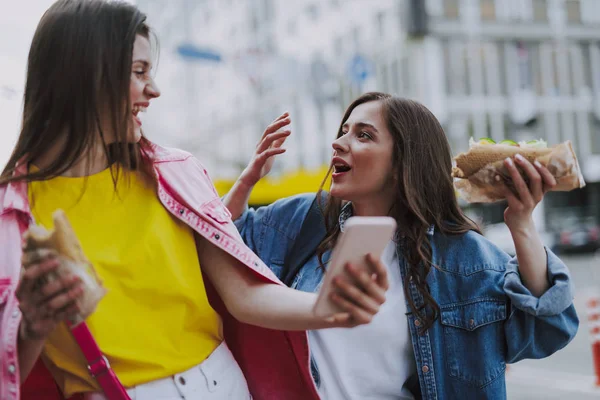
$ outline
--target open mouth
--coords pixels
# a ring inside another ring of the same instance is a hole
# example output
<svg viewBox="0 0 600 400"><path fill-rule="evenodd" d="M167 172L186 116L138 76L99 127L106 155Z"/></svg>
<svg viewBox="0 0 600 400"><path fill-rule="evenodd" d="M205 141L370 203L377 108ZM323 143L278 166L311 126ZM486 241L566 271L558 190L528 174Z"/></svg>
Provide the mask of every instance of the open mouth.
<svg viewBox="0 0 600 400"><path fill-rule="evenodd" d="M350 171L351 169L351 167L347 165L344 165L340 164L338 165L334 165L334 173L338 174Z"/></svg>
<svg viewBox="0 0 600 400"><path fill-rule="evenodd" d="M140 117L140 113L145 113L147 109L147 106L139 105L134 105L132 108L132 114L134 118L134 120L139 126L143 125Z"/></svg>

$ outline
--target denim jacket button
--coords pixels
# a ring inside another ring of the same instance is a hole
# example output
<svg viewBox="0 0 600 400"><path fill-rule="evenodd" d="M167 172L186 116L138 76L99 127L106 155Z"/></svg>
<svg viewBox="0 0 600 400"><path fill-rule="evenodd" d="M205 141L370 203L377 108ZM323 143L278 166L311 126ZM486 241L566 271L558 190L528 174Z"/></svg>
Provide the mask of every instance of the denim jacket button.
<svg viewBox="0 0 600 400"><path fill-rule="evenodd" d="M475 325L475 323L474 319L470 319L469 322L470 329L471 327L472 329Z"/></svg>
<svg viewBox="0 0 600 400"><path fill-rule="evenodd" d="M420 327L421 325L421 323L418 319L414 321L414 325L417 327Z"/></svg>
<svg viewBox="0 0 600 400"><path fill-rule="evenodd" d="M422 368L422 372L425 373L427 373L429 371L429 367L426 365L425 364Z"/></svg>

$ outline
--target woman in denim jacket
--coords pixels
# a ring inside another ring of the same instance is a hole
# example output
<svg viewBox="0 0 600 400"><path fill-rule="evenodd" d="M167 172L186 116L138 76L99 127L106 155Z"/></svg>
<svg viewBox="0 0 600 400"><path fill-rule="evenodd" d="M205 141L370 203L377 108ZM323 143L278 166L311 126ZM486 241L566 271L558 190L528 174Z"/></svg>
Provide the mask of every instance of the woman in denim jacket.
<svg viewBox="0 0 600 400"><path fill-rule="evenodd" d="M515 189L504 188L508 204L504 216L515 243L516 257L512 258L482 236L474 223L465 216L458 206L452 182L450 148L441 125L430 111L419 103L380 93L367 93L353 102L346 111L333 146L330 195L322 207L327 233L317 250L302 267L292 283L293 288L310 292L318 290L329 254L349 216L394 216L399 231L382 256L391 281L386 302L370 325L345 331L334 329L309 333L313 364L313 376L323 399L506 399L505 376L506 364L529 358L543 358L566 346L576 333L579 321L572 303L573 289L568 269L541 241L532 219L532 211L556 182L546 168L518 157L504 160ZM283 264L315 199L314 194L294 196L254 210L245 209L253 185L269 172L275 155L285 151L281 146L291 132L280 130L291 122L285 113L266 130L254 157L225 199L243 239L281 279Z"/></svg>

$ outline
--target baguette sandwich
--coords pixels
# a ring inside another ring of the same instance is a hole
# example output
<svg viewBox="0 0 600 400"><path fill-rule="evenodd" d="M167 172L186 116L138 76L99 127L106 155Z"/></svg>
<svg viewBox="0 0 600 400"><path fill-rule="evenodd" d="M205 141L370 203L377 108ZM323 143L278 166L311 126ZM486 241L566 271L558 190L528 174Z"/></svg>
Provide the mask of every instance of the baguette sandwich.
<svg viewBox="0 0 600 400"><path fill-rule="evenodd" d="M468 202L474 202L489 203L505 199L503 185L511 187L512 183L509 173L503 163L505 159L520 154L532 163L537 160L550 171L558 184L551 190L556 191L568 191L579 188L584 187L585 183L574 151L570 140L549 148L544 140L537 140L518 143L508 140L499 143L487 138L475 142L471 137L469 150L454 157L456 165L452 171L455 187L461 197ZM497 175L504 178L499 182L494 179ZM523 174L524 178L527 182L527 177Z"/></svg>
<svg viewBox="0 0 600 400"><path fill-rule="evenodd" d="M70 321L75 324L84 320L93 313L97 305L106 293L106 289L104 288L91 263L84 254L80 243L65 214L62 210L58 210L53 214L54 230L49 231L38 225L32 225L24 235L24 246L25 250L40 248L47 248L55 250L58 255L60 264L57 270L47 276L47 281L51 281L58 276L76 275L80 278L83 289L83 294L77 301L79 314Z"/></svg>

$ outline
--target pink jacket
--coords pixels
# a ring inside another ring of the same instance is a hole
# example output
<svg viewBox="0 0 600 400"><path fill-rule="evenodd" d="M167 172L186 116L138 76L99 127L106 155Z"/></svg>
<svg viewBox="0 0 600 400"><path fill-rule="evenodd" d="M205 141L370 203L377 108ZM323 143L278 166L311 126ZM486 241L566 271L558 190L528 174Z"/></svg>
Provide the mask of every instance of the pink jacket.
<svg viewBox="0 0 600 400"><path fill-rule="evenodd" d="M161 202L174 216L187 224L199 234L234 257L264 281L274 284L281 284L270 270L243 242L230 217L230 213L222 203L205 168L189 154L182 151L162 148L154 144L148 143L158 181L157 193ZM307 333L270 330L240 323L228 313L216 291L205 275L206 287L210 303L222 317L225 339L246 376L251 393L255 399L278 399L293 400L318 399L318 395L310 374ZM20 384L17 345L18 331L21 315L15 293L21 266L21 236L33 220L28 202L27 183L17 182L0 188L0 400L19 400ZM16 173L23 173L26 166L22 164Z"/></svg>

